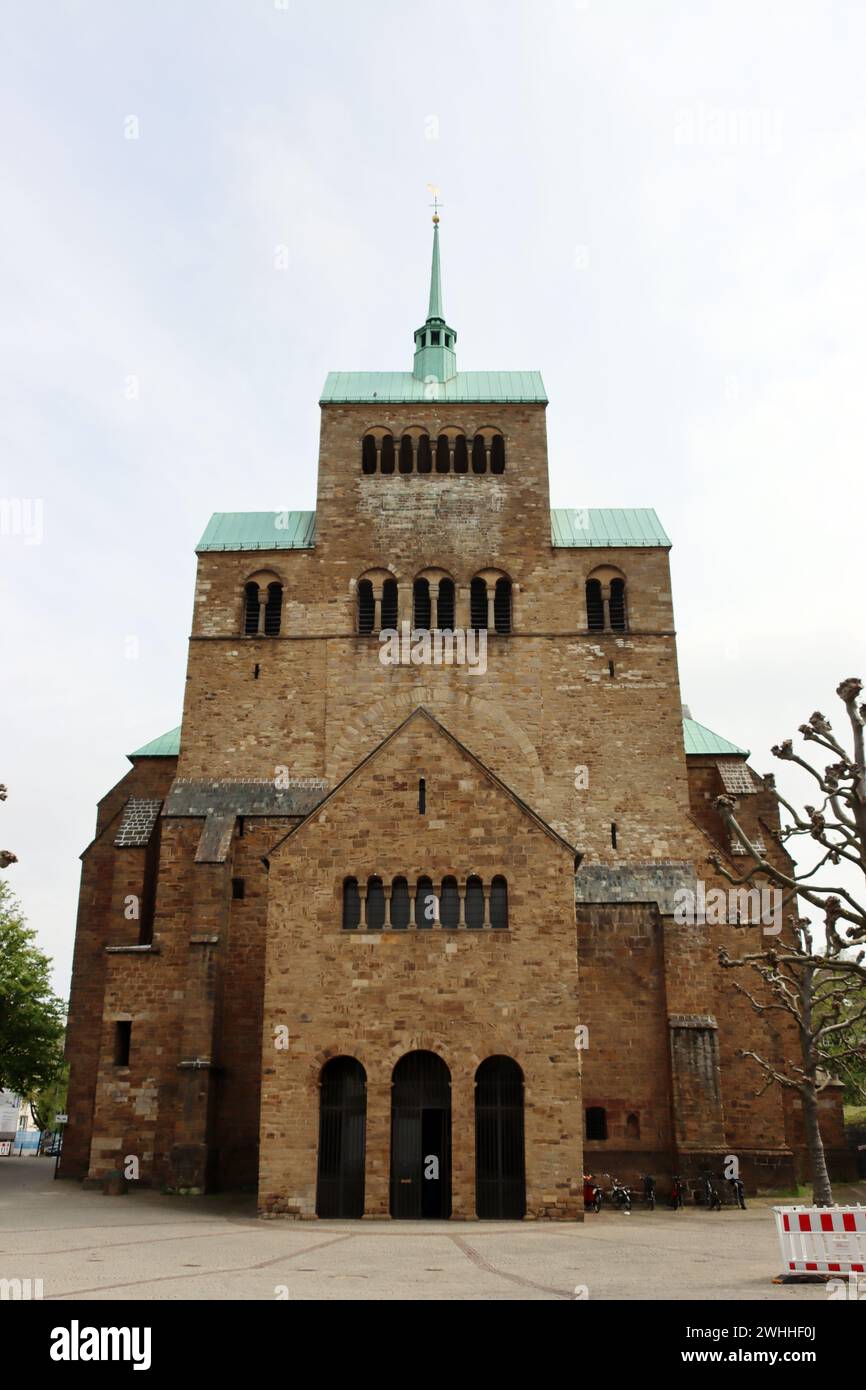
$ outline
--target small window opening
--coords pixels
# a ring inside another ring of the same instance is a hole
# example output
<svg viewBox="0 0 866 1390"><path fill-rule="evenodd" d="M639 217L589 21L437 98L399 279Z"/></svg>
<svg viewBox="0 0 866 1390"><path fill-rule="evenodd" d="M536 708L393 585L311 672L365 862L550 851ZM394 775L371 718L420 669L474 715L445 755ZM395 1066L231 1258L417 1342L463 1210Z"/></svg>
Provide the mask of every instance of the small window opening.
<svg viewBox="0 0 866 1390"><path fill-rule="evenodd" d="M260 674L260 663L255 663L254 668L254 679L258 681Z"/></svg>
<svg viewBox="0 0 866 1390"><path fill-rule="evenodd" d="M586 1140L603 1141L607 1139L607 1125L606 1110L601 1107L587 1107L586 1112Z"/></svg>
<svg viewBox="0 0 866 1390"><path fill-rule="evenodd" d="M426 814L426 780L420 777L418 785L418 804L419 814L423 815Z"/></svg>
<svg viewBox="0 0 866 1390"><path fill-rule="evenodd" d="M240 838L244 837L245 831L245 817L239 816L237 819L238 835Z"/></svg>
<svg viewBox="0 0 866 1390"><path fill-rule="evenodd" d="M245 898L245 880L241 877L236 877L231 879L232 885L232 898L235 900L241 900Z"/></svg>
<svg viewBox="0 0 866 1390"><path fill-rule="evenodd" d="M615 822L612 822L610 826L611 842L612 849L617 849L617 826Z"/></svg>
<svg viewBox="0 0 866 1390"><path fill-rule="evenodd" d="M129 1066L130 1060L131 1036L131 1021L117 1021L115 1025L115 1038L114 1061L115 1065L125 1067Z"/></svg>
<svg viewBox="0 0 866 1390"><path fill-rule="evenodd" d="M425 578L420 578L415 580L413 588L413 621L415 629L422 630L428 630L431 626L431 598L429 581Z"/></svg>
<svg viewBox="0 0 866 1390"><path fill-rule="evenodd" d="M437 627L444 631L453 631L455 622L455 589L453 581L449 578L442 578L439 583L437 603Z"/></svg>
<svg viewBox="0 0 866 1390"><path fill-rule="evenodd" d="M440 435L437 440L436 449L436 472L442 474L447 474L450 470L450 448L448 438L444 435Z"/></svg>
<svg viewBox="0 0 866 1390"><path fill-rule="evenodd" d="M604 608L600 580L592 579L586 582L586 604L587 628L591 631L604 631Z"/></svg>
<svg viewBox="0 0 866 1390"><path fill-rule="evenodd" d="M431 344L436 346L440 345L441 335L440 330L431 330Z"/></svg>
<svg viewBox="0 0 866 1390"><path fill-rule="evenodd" d="M627 1116L625 1130L627 1138L637 1140L640 1138L640 1124L639 1117L636 1113L632 1113Z"/></svg>
<svg viewBox="0 0 866 1390"><path fill-rule="evenodd" d="M609 666L609 675L611 679L615 678L615 668L614 661L610 660L608 664Z"/></svg>
<svg viewBox="0 0 866 1390"><path fill-rule="evenodd" d="M454 453L454 472L460 474L465 474L468 470L468 449L466 437L462 435L458 435L455 440Z"/></svg>
<svg viewBox="0 0 866 1390"><path fill-rule="evenodd" d="M357 590L358 598L358 631L360 635L368 635L373 632L375 616L375 604L372 583L368 580L360 580Z"/></svg>
<svg viewBox="0 0 866 1390"><path fill-rule="evenodd" d="M488 614L487 609L487 585L485 579L476 577L472 579L470 589L470 626L476 630L486 630Z"/></svg>
<svg viewBox="0 0 866 1390"><path fill-rule="evenodd" d="M381 629L396 630L398 619L398 586L396 580L390 579L384 581L381 608Z"/></svg>

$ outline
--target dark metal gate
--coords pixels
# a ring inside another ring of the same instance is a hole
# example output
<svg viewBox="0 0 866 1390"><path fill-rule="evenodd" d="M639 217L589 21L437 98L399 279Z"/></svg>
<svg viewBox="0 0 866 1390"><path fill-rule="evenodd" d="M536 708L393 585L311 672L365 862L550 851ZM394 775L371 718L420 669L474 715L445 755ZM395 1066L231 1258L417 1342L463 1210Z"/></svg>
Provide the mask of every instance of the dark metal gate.
<svg viewBox="0 0 866 1390"><path fill-rule="evenodd" d="M338 1057L329 1061L322 1070L320 1088L320 1116L316 1213L319 1217L340 1218L361 1218L364 1208L366 1090L366 1076L363 1066L354 1058Z"/></svg>
<svg viewBox="0 0 866 1390"><path fill-rule="evenodd" d="M525 1213L524 1102L522 1072L517 1063L504 1055L485 1059L476 1072L475 1108L476 1116L476 1213L480 1219L522 1219Z"/></svg>
<svg viewBox="0 0 866 1390"><path fill-rule="evenodd" d="M404 1055L394 1068L392 1084L391 1181L391 1216L400 1219L447 1219L451 1213L451 1109L450 1074L447 1065L435 1053L420 1051Z"/></svg>

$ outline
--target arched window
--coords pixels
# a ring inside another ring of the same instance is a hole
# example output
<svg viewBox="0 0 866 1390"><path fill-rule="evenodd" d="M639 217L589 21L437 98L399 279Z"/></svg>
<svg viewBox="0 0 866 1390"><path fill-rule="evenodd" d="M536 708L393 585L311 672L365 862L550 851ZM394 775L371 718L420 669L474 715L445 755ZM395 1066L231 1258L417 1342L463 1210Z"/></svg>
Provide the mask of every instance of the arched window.
<svg viewBox="0 0 866 1390"><path fill-rule="evenodd" d="M465 904L465 915L467 928L480 929L484 924L484 898L482 880L476 876L470 876L467 881Z"/></svg>
<svg viewBox="0 0 866 1390"><path fill-rule="evenodd" d="M376 473L377 455L376 441L374 436L367 435L363 437L362 448L362 473L370 475Z"/></svg>
<svg viewBox="0 0 866 1390"><path fill-rule="evenodd" d="M443 879L441 891L440 906L441 924L443 928L458 928L460 918L460 906L458 886L456 878L448 876Z"/></svg>
<svg viewBox="0 0 866 1390"><path fill-rule="evenodd" d="M486 472L486 451L484 438L480 435L476 435L472 444L472 470L474 474L482 474Z"/></svg>
<svg viewBox="0 0 866 1390"><path fill-rule="evenodd" d="M391 906L390 920L393 929L408 929L410 903L409 898L408 883L405 877L399 876L392 881Z"/></svg>
<svg viewBox="0 0 866 1390"><path fill-rule="evenodd" d="M494 599L494 619L495 631L500 634L510 634L512 629L511 624L511 603L512 589L510 580L503 577L496 580Z"/></svg>
<svg viewBox="0 0 866 1390"><path fill-rule="evenodd" d="M476 1214L481 1219L522 1219L525 1215L524 1102L523 1074L514 1059L503 1056L493 1056L484 1060L477 1069L475 1080L476 1160Z"/></svg>
<svg viewBox="0 0 866 1390"><path fill-rule="evenodd" d="M363 1217L364 1203L366 1094L366 1076L363 1066L355 1058L340 1056L329 1060L322 1069L320 1083L320 1112L316 1212L320 1218L356 1219Z"/></svg>
<svg viewBox="0 0 866 1390"><path fill-rule="evenodd" d="M381 447L380 468L381 474L393 474L395 463L395 451L394 440L391 435L385 435L382 440Z"/></svg>
<svg viewBox="0 0 866 1390"><path fill-rule="evenodd" d="M470 626L476 630L486 630L488 625L487 584L483 578L477 577L472 579L470 589Z"/></svg>
<svg viewBox="0 0 866 1390"><path fill-rule="evenodd" d="M372 634L374 630L375 614L375 606L373 588L371 581L363 578L357 585L358 603L358 634L363 635Z"/></svg>
<svg viewBox="0 0 866 1390"><path fill-rule="evenodd" d="M418 877L416 889L416 927L420 929L432 928L436 917L436 903L432 880L428 877Z"/></svg>
<svg viewBox="0 0 866 1390"><path fill-rule="evenodd" d="M455 590L453 581L449 578L443 578L439 580L437 606L437 627L442 630L453 631L455 622Z"/></svg>
<svg viewBox="0 0 866 1390"><path fill-rule="evenodd" d="M586 1112L586 1140L607 1141L607 1123L606 1110L601 1107L587 1107Z"/></svg>
<svg viewBox="0 0 866 1390"><path fill-rule="evenodd" d="M502 474L505 470L505 451L504 440L501 435L495 435L492 440L491 459L491 472L494 474Z"/></svg>
<svg viewBox="0 0 866 1390"><path fill-rule="evenodd" d="M432 470L432 464L431 443L428 435L422 435L418 441L417 464L417 472L420 474L429 474Z"/></svg>
<svg viewBox="0 0 866 1390"><path fill-rule="evenodd" d="M450 448L448 438L444 435L440 435L437 440L436 453L436 472L442 474L447 474L450 470Z"/></svg>
<svg viewBox="0 0 866 1390"><path fill-rule="evenodd" d="M384 581L383 587L381 609L381 629L396 630L398 622L398 588L396 580L390 578Z"/></svg>
<svg viewBox="0 0 866 1390"><path fill-rule="evenodd" d="M366 912L366 925L368 929L378 930L384 926L385 916L385 899L382 879L377 876L368 878L367 889Z"/></svg>
<svg viewBox="0 0 866 1390"><path fill-rule="evenodd" d="M244 615L243 631L245 635L256 635L258 631L259 619L259 585L253 581L245 584Z"/></svg>
<svg viewBox="0 0 866 1390"><path fill-rule="evenodd" d="M497 927L501 930L509 924L509 886L501 874L496 874L491 885L491 927Z"/></svg>
<svg viewBox="0 0 866 1390"><path fill-rule="evenodd" d="M357 878L349 877L344 880L343 887L343 930L356 930L360 924L361 909L359 889Z"/></svg>
<svg viewBox="0 0 866 1390"><path fill-rule="evenodd" d="M632 1113L627 1116L625 1130L627 1139L640 1140L640 1124L639 1117L636 1113Z"/></svg>
<svg viewBox="0 0 866 1390"><path fill-rule="evenodd" d="M431 626L431 601L429 580L425 578L419 578L414 581L413 590L413 620L414 628L428 630Z"/></svg>
<svg viewBox="0 0 866 1390"><path fill-rule="evenodd" d="M404 435L401 440L400 444L399 461L399 472L402 474L408 474L413 472L414 462L414 450L412 437L408 435Z"/></svg>
<svg viewBox="0 0 866 1390"><path fill-rule="evenodd" d="M611 580L609 605L610 617L610 626L612 631L626 631L625 583L623 579L617 578Z"/></svg>
<svg viewBox="0 0 866 1390"><path fill-rule="evenodd" d="M468 470L468 456L467 441L465 435L458 435L455 441L454 452L454 472L460 474L465 474Z"/></svg>
<svg viewBox="0 0 866 1390"><path fill-rule="evenodd" d="M490 900L490 926L495 929L505 929L509 926L508 907L508 898L507 881L503 876L499 875L492 880Z"/></svg>
<svg viewBox="0 0 866 1390"><path fill-rule="evenodd" d="M586 604L587 628L591 631L604 631L604 608L600 581L596 579L589 579L586 584Z"/></svg>
<svg viewBox="0 0 866 1390"><path fill-rule="evenodd" d="M273 582L268 585L264 622L264 632L266 636L274 636L279 634L281 626L282 592L282 585L278 582Z"/></svg>

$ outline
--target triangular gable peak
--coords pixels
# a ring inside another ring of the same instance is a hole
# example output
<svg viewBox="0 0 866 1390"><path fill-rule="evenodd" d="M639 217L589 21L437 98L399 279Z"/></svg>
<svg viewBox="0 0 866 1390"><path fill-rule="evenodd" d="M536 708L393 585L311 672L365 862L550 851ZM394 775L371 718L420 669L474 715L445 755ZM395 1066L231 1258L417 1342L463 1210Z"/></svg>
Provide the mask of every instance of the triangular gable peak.
<svg viewBox="0 0 866 1390"><path fill-rule="evenodd" d="M266 858L266 862L290 841L294 842L310 824L318 820L334 801L342 798L372 763L381 758L387 748L406 735L410 725L422 719L440 736L448 742L458 754L476 769L488 783L513 803L525 817L560 848L578 862L582 856L576 848L570 844L494 773L422 705L414 710L338 783L309 815L299 824L287 832L273 847Z"/></svg>

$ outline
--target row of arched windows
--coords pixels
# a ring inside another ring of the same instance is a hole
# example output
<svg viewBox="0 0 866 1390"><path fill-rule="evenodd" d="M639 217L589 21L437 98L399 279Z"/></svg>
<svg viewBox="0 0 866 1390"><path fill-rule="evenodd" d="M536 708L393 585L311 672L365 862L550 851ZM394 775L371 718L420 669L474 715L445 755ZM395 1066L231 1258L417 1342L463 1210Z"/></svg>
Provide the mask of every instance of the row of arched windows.
<svg viewBox="0 0 866 1390"><path fill-rule="evenodd" d="M470 628L506 635L512 633L512 585L508 576L474 576L470 586ZM420 576L413 581L412 622L416 630L454 630L456 617L455 584L449 576L430 577ZM586 583L586 625L589 632L624 632L628 630L625 579L621 575L590 579ZM380 580L363 578L357 584L357 631L361 636L398 628L399 594L397 579L388 577ZM278 636L281 630L283 591L282 583L267 576L245 583L242 628L244 636Z"/></svg>
<svg viewBox="0 0 866 1390"><path fill-rule="evenodd" d="M463 884L454 876L444 876L438 894L431 878L422 875L412 887L405 876L396 876L388 887L379 876L370 876L364 884L355 877L347 877L343 883L343 909L342 924L344 930L427 929L438 927L453 929L504 929L508 927L508 892L506 879L498 874L487 887L480 877L471 874Z"/></svg>
<svg viewBox="0 0 866 1390"><path fill-rule="evenodd" d="M427 434L413 435L405 433L399 440L386 432L380 435L366 434L362 442L362 473L367 474L450 474L502 474L505 470L505 443L501 434L477 434L471 439L461 433L452 437L442 433L434 440Z"/></svg>
<svg viewBox="0 0 866 1390"><path fill-rule="evenodd" d="M475 576L470 585L470 628L479 631L485 630L505 635L512 632L512 584L506 576L493 577ZM420 577L414 580L412 618L416 630L437 629L450 632L455 626L455 584L449 576L436 578ZM397 581L390 577L379 582L366 578L360 580L357 587L358 609L358 634L367 635L398 628L399 594Z"/></svg>

